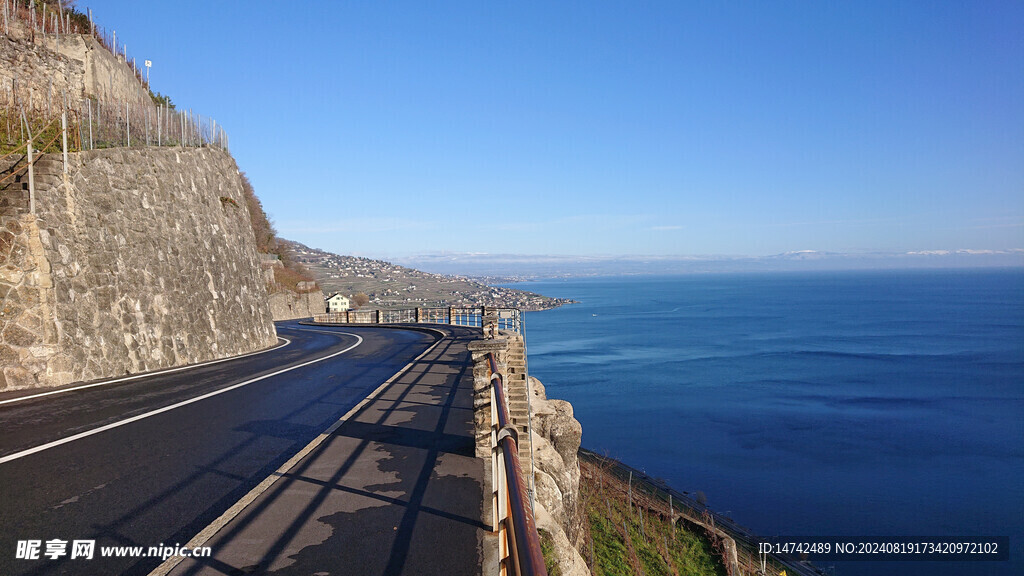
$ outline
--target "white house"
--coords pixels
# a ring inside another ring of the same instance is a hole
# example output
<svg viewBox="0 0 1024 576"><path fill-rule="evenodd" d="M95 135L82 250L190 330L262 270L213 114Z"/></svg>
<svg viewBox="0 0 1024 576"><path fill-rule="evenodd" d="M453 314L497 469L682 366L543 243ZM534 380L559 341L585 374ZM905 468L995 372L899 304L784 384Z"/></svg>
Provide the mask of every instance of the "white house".
<svg viewBox="0 0 1024 576"><path fill-rule="evenodd" d="M348 310L350 307L350 299L339 293L335 293L326 299L327 311L329 313L340 312Z"/></svg>

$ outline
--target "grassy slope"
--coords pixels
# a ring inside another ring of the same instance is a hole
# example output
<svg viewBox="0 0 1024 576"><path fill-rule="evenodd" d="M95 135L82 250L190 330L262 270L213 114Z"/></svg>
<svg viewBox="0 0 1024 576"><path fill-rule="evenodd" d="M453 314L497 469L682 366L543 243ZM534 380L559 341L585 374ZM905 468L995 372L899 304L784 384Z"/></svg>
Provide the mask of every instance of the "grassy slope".
<svg viewBox="0 0 1024 576"><path fill-rule="evenodd" d="M667 509L662 510L660 501L648 496L636 482L632 488L632 501L626 483L593 462L581 459L581 494L586 516L585 530L589 530L583 555L595 575L613 575L638 574L651 575L725 576L725 569L712 543L705 534L678 521L673 530Z"/></svg>
<svg viewBox="0 0 1024 576"><path fill-rule="evenodd" d="M724 547L717 536L700 524L713 525L714 521L710 516L697 510L680 506L678 499L672 507L677 520L674 530L670 520L668 494L653 483L634 477L630 488L624 468L613 469L619 463L581 450L581 495L587 519L586 546L582 554L595 575L653 574L708 575L726 575ZM756 549L744 541L737 541L738 564L742 574L759 574L760 563ZM786 574L785 566L769 555L765 573L772 575Z"/></svg>

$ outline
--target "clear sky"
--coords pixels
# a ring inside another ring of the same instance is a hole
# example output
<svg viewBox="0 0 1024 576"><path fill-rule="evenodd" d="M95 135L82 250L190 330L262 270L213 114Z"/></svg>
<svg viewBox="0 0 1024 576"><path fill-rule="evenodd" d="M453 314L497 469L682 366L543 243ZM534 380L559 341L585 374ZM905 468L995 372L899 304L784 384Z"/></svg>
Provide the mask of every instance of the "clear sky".
<svg viewBox="0 0 1024 576"><path fill-rule="evenodd" d="M215 118L230 133L232 150L283 236L334 252L381 257L443 251L533 254L762 255L797 250L884 251L1024 248L1024 1L669 2L331 2L78 0L139 59L152 59L152 86L184 107Z"/></svg>

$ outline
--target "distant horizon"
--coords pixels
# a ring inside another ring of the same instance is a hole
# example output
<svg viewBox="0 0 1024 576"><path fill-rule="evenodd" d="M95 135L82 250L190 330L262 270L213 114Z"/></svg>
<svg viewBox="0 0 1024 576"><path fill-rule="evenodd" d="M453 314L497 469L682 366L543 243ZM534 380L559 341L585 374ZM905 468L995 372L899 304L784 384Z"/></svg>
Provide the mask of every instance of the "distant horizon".
<svg viewBox="0 0 1024 576"><path fill-rule="evenodd" d="M807 249L764 254L716 253L698 254L694 253L660 254L627 253L619 254L608 253L586 254L556 253L496 252L426 251L385 255L359 254L353 253L347 255L377 259L407 259L437 257L476 257L499 258L505 257L524 258L546 258L587 260L592 259L608 260L613 259L652 259L661 260L684 259L757 259L792 255L867 256L916 256L975 255L1024 254L1024 248L998 249L976 249L962 248L956 249L918 250L912 251L887 251L883 250L839 252Z"/></svg>
<svg viewBox="0 0 1024 576"><path fill-rule="evenodd" d="M426 250L414 252L387 253L363 253L341 250L332 250L325 247L288 238L288 241L295 242L311 248L346 256L386 261L419 261L431 259L489 259L523 259L534 260L538 258L568 261L617 260L718 260L767 259L783 257L849 257L853 258L874 257L880 258L913 256L928 257L959 256L1022 256L1021 265L1024 266L1024 248L996 249L965 248L904 251L858 251L840 252L806 249L764 254L698 254L694 253L664 254L616 254L610 253L596 254L502 252L438 250Z"/></svg>
<svg viewBox="0 0 1024 576"><path fill-rule="evenodd" d="M641 255L617 256L530 255L465 253L424 254L387 260L392 263L428 272L463 276L545 278L593 276L670 275L712 273L898 270L1024 269L1024 249L1001 251L965 250L958 251L940 251L897 253L832 253L812 251L798 251L766 256L645 256Z"/></svg>

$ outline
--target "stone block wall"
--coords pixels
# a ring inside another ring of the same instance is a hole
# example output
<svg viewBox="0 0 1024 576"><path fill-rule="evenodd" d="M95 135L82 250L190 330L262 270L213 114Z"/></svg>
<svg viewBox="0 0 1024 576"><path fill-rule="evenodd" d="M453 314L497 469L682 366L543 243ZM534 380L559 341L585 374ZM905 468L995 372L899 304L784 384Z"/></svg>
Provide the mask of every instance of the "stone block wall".
<svg viewBox="0 0 1024 576"><path fill-rule="evenodd" d="M51 386L153 370L253 351L275 344L276 337L237 166L229 155L216 149L146 148L101 150L71 154L69 181L65 183L59 155L46 155L36 166L36 216L19 203L0 210L0 389Z"/></svg>
<svg viewBox="0 0 1024 576"><path fill-rule="evenodd" d="M45 264L45 260L40 261L36 258L41 249L38 240L38 234L30 217L4 213L0 218L0 390L32 386L35 381L29 369L36 368L37 358L53 355L52 345L55 341L51 322L44 326L41 318L52 315L48 303L40 302L40 295L49 293L40 291L40 282L48 278L48 270L41 270L40 266Z"/></svg>
<svg viewBox="0 0 1024 576"><path fill-rule="evenodd" d="M281 291L269 295L270 309L274 321L308 318L316 314L323 314L326 310L324 295L320 289L311 292L297 293L290 291Z"/></svg>

